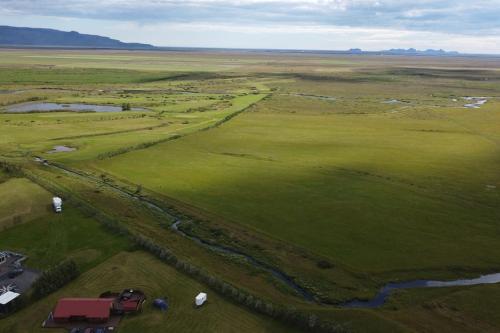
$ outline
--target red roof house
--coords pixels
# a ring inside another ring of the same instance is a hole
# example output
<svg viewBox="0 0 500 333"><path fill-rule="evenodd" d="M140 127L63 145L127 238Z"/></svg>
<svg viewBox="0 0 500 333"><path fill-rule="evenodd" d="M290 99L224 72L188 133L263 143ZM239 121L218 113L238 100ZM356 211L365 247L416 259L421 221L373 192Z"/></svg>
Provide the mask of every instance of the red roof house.
<svg viewBox="0 0 500 333"><path fill-rule="evenodd" d="M114 299L110 298L65 298L59 300L52 314L53 320L56 322L83 321L98 323L103 323L109 321L112 306Z"/></svg>

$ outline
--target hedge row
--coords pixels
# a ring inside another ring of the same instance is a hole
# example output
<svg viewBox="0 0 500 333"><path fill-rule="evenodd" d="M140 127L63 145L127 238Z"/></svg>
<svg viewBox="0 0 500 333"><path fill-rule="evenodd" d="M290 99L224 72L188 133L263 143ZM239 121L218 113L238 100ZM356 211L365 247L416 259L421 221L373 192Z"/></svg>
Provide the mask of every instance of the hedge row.
<svg viewBox="0 0 500 333"><path fill-rule="evenodd" d="M328 321L321 320L317 315L299 310L294 307L275 304L252 294L246 290L240 289L188 262L180 259L169 249L156 243L151 239L144 236L138 233L133 233L122 223L102 213L84 201L58 188L53 184L31 173L25 172L25 176L51 192L58 193L66 199L70 198L75 206L87 215L94 218L110 231L116 234L127 236L136 246L150 253L162 261L172 266L181 272L202 283L208 285L211 289L232 301L256 312L304 329L316 332L333 333L339 333L348 332L347 328L340 324Z"/></svg>
<svg viewBox="0 0 500 333"><path fill-rule="evenodd" d="M134 243L144 250L154 255L163 262L173 266L178 270L207 285L213 290L234 302L256 312L304 329L316 332L335 333L349 332L346 327L337 323L320 320L317 315L299 310L294 307L278 305L253 295L247 291L238 288L212 275L188 262L178 259L172 251L156 243L152 240L141 235L138 234L130 236Z"/></svg>
<svg viewBox="0 0 500 333"><path fill-rule="evenodd" d="M46 296L59 289L71 281L78 277L80 273L76 264L73 260L67 260L43 272L41 276L36 280L32 287L32 298L36 300L40 299Z"/></svg>

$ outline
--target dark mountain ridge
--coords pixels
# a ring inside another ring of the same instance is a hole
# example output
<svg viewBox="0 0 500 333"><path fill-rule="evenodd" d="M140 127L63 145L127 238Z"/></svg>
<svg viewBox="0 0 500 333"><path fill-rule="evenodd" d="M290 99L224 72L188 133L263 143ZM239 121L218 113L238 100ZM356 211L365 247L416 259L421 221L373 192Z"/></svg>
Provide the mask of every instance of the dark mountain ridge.
<svg viewBox="0 0 500 333"><path fill-rule="evenodd" d="M0 26L0 45L6 46L53 47L88 48L128 49L156 49L153 45L137 43L125 43L118 40L96 35L82 34L74 31L68 32L51 29L37 28L31 28L4 26Z"/></svg>

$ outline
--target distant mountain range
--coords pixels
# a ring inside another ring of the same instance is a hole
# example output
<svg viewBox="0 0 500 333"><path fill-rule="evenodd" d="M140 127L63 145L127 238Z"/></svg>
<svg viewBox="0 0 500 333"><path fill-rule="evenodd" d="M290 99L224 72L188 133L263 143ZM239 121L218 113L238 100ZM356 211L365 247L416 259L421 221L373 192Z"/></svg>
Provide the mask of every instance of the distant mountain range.
<svg viewBox="0 0 500 333"><path fill-rule="evenodd" d="M40 47L54 47L77 48L127 49L138 49L142 50L149 49L156 49L153 45L137 43L125 43L118 40L96 35L81 34L75 31L67 32L52 29L32 28L15 27L7 26L0 26L0 45L5 46Z"/></svg>
<svg viewBox="0 0 500 333"><path fill-rule="evenodd" d="M376 52L377 53L385 54L400 55L417 55L440 56L447 56L460 55L460 53L455 51L446 51L441 49L437 50L432 49L428 49L424 51L419 50L412 48L408 48L410 49L393 49ZM358 50L362 52L364 52L362 50L358 49L350 49L353 50Z"/></svg>
<svg viewBox="0 0 500 333"><path fill-rule="evenodd" d="M132 43L126 43L118 40L96 35L82 34L74 31L68 32L51 29L37 28L30 28L6 26L0 26L0 46L6 47L10 47L77 48L102 49L154 50L199 51L210 50L214 51L233 50L238 51L284 53L328 54L350 54L395 55L428 56L456 56L461 54L457 52L449 52L442 50L434 50L430 49L422 51L413 48L407 49L394 49L379 51L365 51L358 48L354 48L346 51L310 50L296 50L248 49L244 50L240 49L231 49L180 47L156 47L150 44Z"/></svg>

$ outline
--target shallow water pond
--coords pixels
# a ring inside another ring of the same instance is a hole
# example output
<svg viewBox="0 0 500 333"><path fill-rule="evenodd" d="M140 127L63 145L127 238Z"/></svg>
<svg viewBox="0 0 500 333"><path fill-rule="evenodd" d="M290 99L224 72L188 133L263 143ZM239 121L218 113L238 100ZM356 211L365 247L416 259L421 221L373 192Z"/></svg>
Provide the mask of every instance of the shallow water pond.
<svg viewBox="0 0 500 333"><path fill-rule="evenodd" d="M71 111L76 112L122 112L122 107L120 106L107 105L85 104L74 103L70 104L52 103L23 103L9 106L5 110L6 112L15 113L43 112ZM132 108L131 111L147 111L146 109L140 108Z"/></svg>
<svg viewBox="0 0 500 333"><path fill-rule="evenodd" d="M52 150L48 151L47 153L51 154L53 153L70 152L74 151L77 149L73 147L64 146L58 145L60 146L54 146Z"/></svg>

